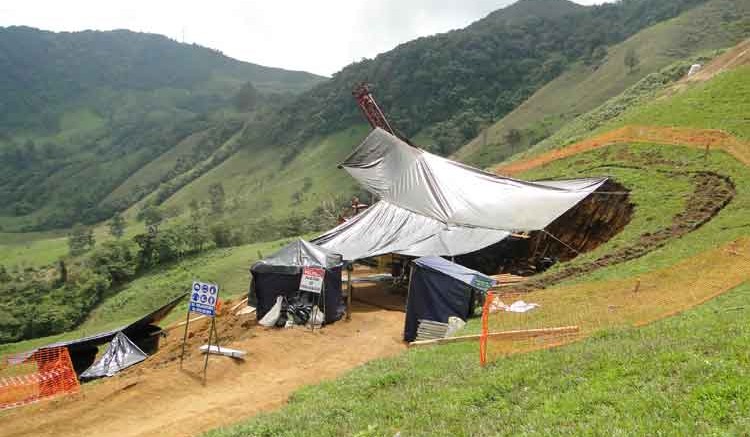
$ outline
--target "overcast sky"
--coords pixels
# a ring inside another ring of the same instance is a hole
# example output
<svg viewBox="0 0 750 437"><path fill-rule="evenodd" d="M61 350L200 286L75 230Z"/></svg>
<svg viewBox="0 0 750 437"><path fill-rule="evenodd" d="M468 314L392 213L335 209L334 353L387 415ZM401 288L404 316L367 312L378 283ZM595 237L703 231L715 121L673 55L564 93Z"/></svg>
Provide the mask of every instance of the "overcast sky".
<svg viewBox="0 0 750 437"><path fill-rule="evenodd" d="M510 4L512 0L202 0L3 0L0 4L0 26L23 25L58 31L127 29L162 34L180 41L193 42L217 49L234 58L269 66L308 71L328 76L352 62L390 50L400 43L419 37L463 27L495 10ZM582 4L598 4L604 0L574 0Z"/></svg>

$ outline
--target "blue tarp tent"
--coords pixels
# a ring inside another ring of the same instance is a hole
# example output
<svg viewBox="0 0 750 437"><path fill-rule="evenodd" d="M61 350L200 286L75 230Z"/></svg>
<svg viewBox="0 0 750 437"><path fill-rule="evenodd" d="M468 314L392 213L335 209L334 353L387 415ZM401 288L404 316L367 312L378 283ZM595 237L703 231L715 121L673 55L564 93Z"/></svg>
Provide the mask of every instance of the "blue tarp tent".
<svg viewBox="0 0 750 437"><path fill-rule="evenodd" d="M483 293L490 287L494 285L496 281L490 277L479 272L454 263L440 257L431 256L419 258L413 261L412 270L407 301L406 318L404 332L404 340L413 342L417 335L418 321L422 319L447 323L450 316L455 316L465 320L469 318L474 310L473 304L476 291Z"/></svg>

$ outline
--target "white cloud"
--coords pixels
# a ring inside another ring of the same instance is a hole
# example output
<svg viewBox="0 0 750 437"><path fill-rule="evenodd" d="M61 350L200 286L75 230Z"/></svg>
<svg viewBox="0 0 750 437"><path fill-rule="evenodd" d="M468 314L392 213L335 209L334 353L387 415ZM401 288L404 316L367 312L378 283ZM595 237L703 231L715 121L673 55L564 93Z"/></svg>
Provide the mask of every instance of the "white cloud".
<svg viewBox="0 0 750 437"><path fill-rule="evenodd" d="M319 0L315 1L285 0L215 0L211 1L181 0L130 0L126 2L79 0L3 0L0 10L0 26L23 25L58 31L74 31L88 29L108 30L121 28L163 34L177 40L196 43L218 49L235 58L270 66L302 70L329 75L351 62L389 50L399 44L415 38L462 27L512 2L512 0L381 0L377 1L353 0ZM576 0L583 4L603 3L601 0Z"/></svg>

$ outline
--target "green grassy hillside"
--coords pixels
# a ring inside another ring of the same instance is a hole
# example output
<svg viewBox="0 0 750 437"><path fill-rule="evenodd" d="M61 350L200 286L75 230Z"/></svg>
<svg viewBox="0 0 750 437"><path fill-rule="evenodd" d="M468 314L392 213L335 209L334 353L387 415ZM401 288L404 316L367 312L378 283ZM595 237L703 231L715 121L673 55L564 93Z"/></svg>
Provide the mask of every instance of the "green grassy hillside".
<svg viewBox="0 0 750 437"><path fill-rule="evenodd" d="M483 167L496 163L535 144L554 133L568 122L600 105L609 99L618 95L645 77L677 61L684 64L683 74L694 60L704 62L693 58L701 54L711 55L713 50L725 48L750 36L750 31L745 24L750 17L750 4L740 0L713 0L677 17L644 30L626 41L608 49L605 57L599 61L587 63L578 63L535 93L512 112L485 130L455 154L455 158ZM633 51L639 60L637 67L631 70L625 66L624 60L627 53ZM521 133L518 143L509 143L508 134L513 129Z"/></svg>
<svg viewBox="0 0 750 437"><path fill-rule="evenodd" d="M102 301L83 323L74 330L62 334L13 343L0 345L0 355L27 350L36 347L65 339L72 339L124 325L153 310L173 298L188 290L194 279L199 278L206 281L214 281L221 286L222 299L232 299L246 295L249 284L249 267L259 256L272 254L290 240L284 240L213 250L206 253L186 258L180 262L163 266L142 276L120 287L109 291ZM183 302L161 325L165 326L184 316L187 303Z"/></svg>

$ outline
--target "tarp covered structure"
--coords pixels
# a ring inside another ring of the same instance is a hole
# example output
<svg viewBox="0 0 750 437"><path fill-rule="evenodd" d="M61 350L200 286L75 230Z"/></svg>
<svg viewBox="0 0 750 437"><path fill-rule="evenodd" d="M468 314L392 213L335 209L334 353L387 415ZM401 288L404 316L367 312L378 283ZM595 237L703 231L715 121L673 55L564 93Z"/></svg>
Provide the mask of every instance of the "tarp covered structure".
<svg viewBox="0 0 750 437"><path fill-rule="evenodd" d="M252 264L251 269L252 279L250 289L249 301L257 304L257 318L261 320L276 302L278 296L284 296L287 302L296 301L311 304L315 302L316 298L312 293L298 291L304 267L317 267L325 269L324 282L324 301L320 304L321 310L325 309L325 320L328 324L340 319L344 312L341 285L342 256L304 240L298 239L267 258Z"/></svg>
<svg viewBox="0 0 750 437"><path fill-rule="evenodd" d="M380 201L365 211L317 238L314 242L324 247L330 248L342 254L345 260L355 260L388 253L398 253L411 256L439 255L452 256L464 254L485 247L503 239L509 235L508 231L460 226L449 226L429 217L414 213L384 201Z"/></svg>
<svg viewBox="0 0 750 437"><path fill-rule="evenodd" d="M347 261L392 252L415 256L440 255L452 256L476 251L499 241L508 236L511 231L531 231L543 229L602 185L607 178L593 178L562 181L525 182L492 174L443 158L407 144L384 130L376 128L341 165L369 191L378 196L381 200L364 213L353 218L314 240L319 245L342 254Z"/></svg>
<svg viewBox="0 0 750 437"><path fill-rule="evenodd" d="M80 375L80 379L92 379L112 376L125 369L146 359L148 356L123 333L119 331L110 342L104 354L93 364Z"/></svg>
<svg viewBox="0 0 750 437"><path fill-rule="evenodd" d="M123 332L137 342L142 340L146 343L150 343L157 337L153 336L153 327L175 308L188 293L185 293L175 298L158 308L129 324L110 330L77 339L57 342L14 356L12 359L21 362L30 357L39 350L65 346L69 351L75 371L79 375L93 363L98 350L97 346L110 342L119 332Z"/></svg>
<svg viewBox="0 0 750 437"><path fill-rule="evenodd" d="M474 308L474 300L476 292L485 292L490 286L494 285L496 281L490 277L439 257L431 256L417 259L413 263L406 308L406 317L404 331L404 340L412 342L416 338L419 320L427 320L444 323L452 316L466 320L472 315Z"/></svg>

